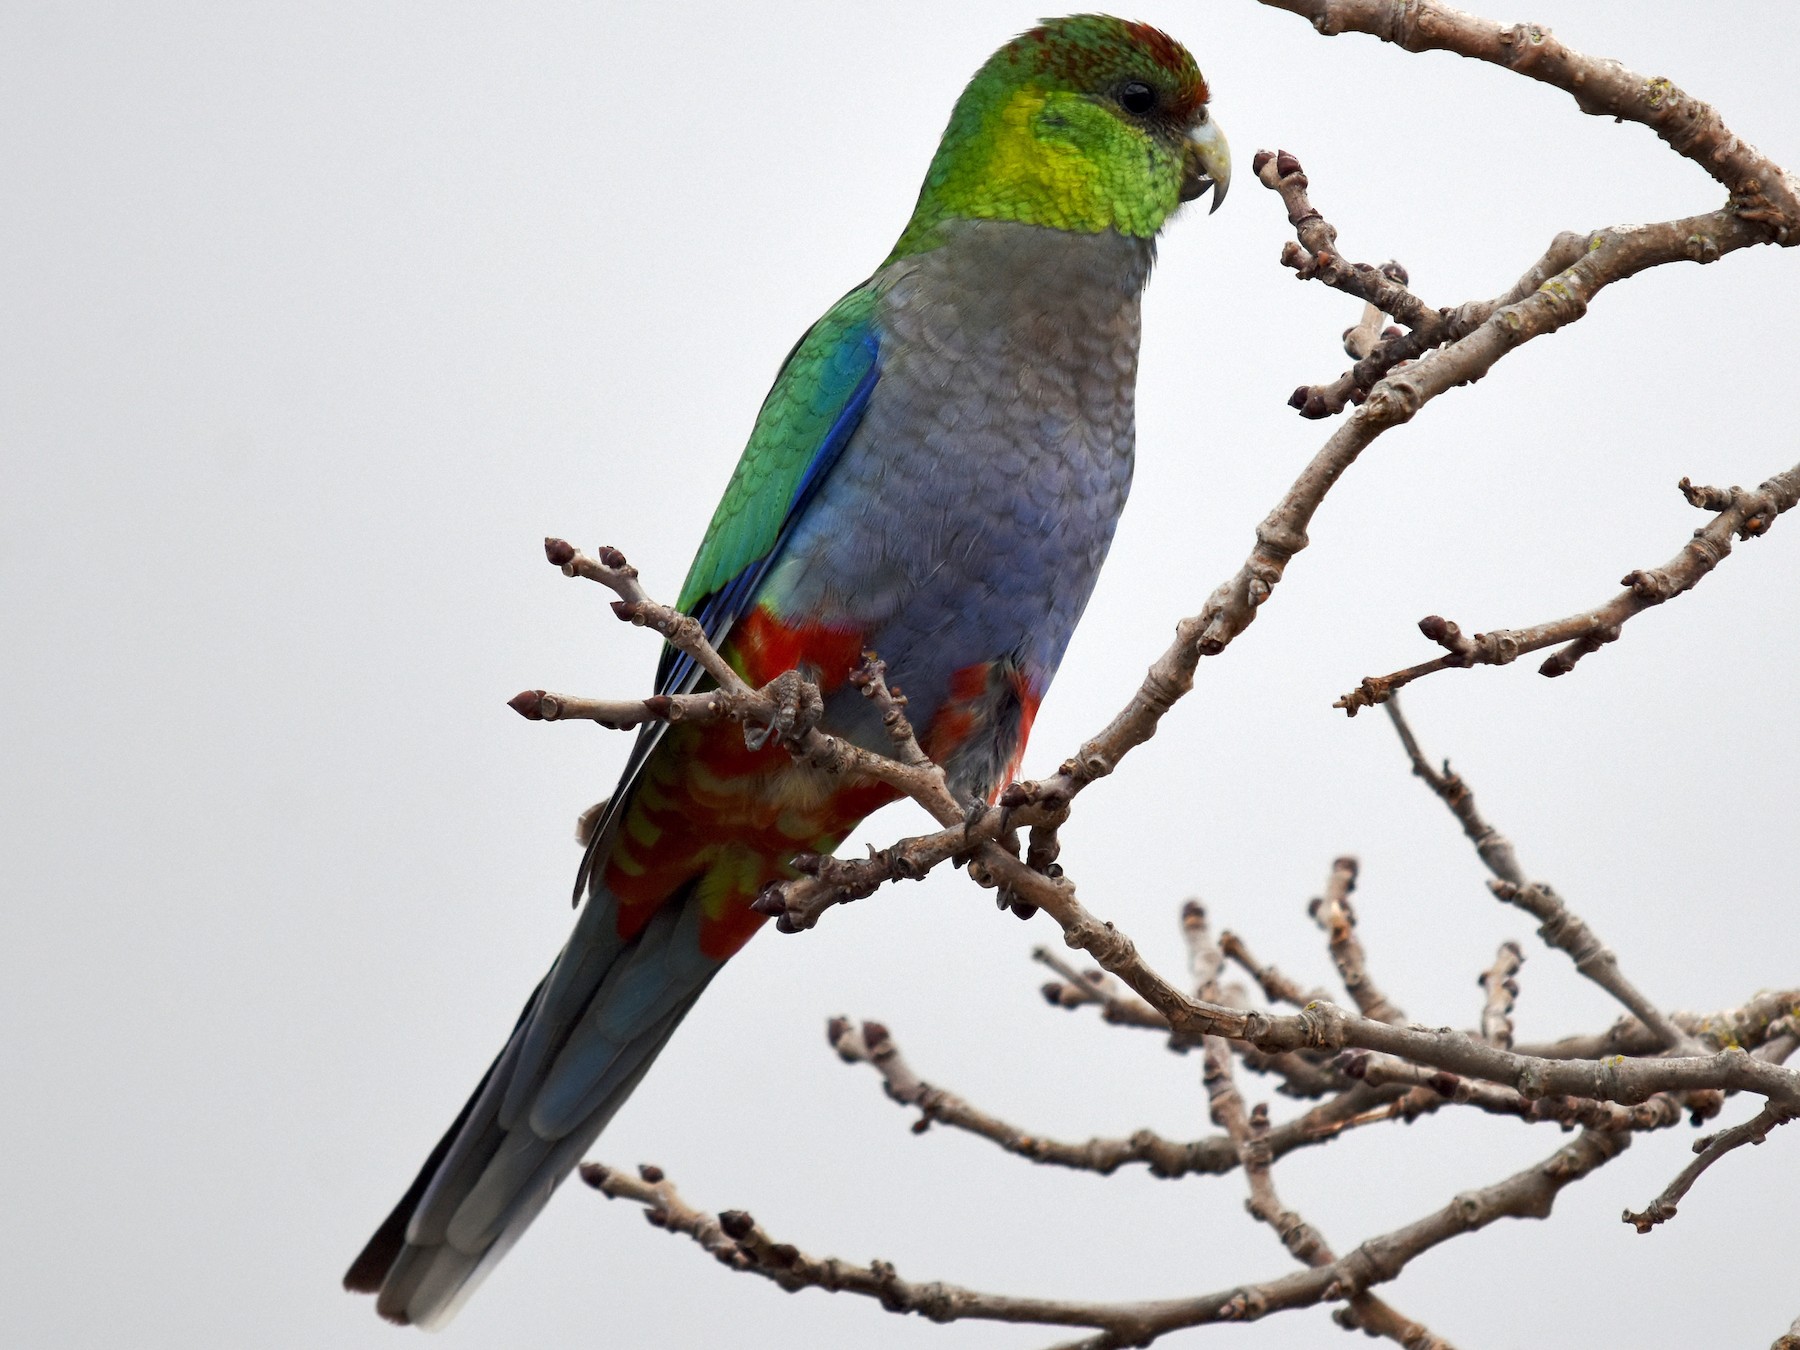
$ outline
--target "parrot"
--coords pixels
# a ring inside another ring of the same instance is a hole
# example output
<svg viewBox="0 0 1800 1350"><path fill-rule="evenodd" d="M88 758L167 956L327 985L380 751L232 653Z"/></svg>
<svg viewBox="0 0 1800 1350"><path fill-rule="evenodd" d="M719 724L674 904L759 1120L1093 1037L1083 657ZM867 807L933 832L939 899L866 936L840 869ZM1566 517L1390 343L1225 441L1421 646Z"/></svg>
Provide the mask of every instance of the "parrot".
<svg viewBox="0 0 1800 1350"><path fill-rule="evenodd" d="M1230 184L1230 149L1209 109L1209 89L1190 51L1153 26L1089 13L1045 21L999 48L959 96L899 241L873 274L830 307L789 352L762 406L676 602L751 687L798 669L822 695L821 728L881 754L892 748L878 708L849 679L869 650L903 691L920 742L962 801L989 803L1017 772L1035 714L1096 583L1132 480L1141 301L1161 232L1184 204L1210 194L1216 211ZM751 904L802 853L828 854L894 792L878 783L810 768L732 724L661 723L643 726L617 788L590 823L573 932L460 1113L343 1279L394 1323L441 1328L519 1238L634 1089L709 982L766 920ZM712 687L691 657L665 646L655 688L668 695Z"/></svg>

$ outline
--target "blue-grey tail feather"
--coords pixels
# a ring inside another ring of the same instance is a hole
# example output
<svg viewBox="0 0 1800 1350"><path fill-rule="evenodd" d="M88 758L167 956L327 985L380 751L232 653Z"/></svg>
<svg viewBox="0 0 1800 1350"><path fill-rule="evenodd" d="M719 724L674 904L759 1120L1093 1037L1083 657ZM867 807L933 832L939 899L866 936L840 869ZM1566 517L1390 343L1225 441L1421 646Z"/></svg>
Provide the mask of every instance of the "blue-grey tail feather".
<svg viewBox="0 0 1800 1350"><path fill-rule="evenodd" d="M593 896L564 951L524 1008L510 1038L399 1204L371 1239L344 1279L347 1289L377 1294L377 1310L391 1321L428 1327L443 1326L526 1229L631 1093L721 964L698 952L699 903L692 893L670 897L641 932L627 941L616 937L617 902L603 892Z"/></svg>

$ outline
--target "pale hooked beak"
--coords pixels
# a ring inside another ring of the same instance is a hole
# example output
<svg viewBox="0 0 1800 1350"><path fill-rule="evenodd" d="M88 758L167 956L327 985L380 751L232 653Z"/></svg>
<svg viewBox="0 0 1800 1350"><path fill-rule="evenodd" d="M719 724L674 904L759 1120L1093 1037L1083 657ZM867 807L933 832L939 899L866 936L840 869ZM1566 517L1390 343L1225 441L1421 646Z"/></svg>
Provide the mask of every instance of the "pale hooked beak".
<svg viewBox="0 0 1800 1350"><path fill-rule="evenodd" d="M1231 174L1231 164L1229 146L1215 120L1209 117L1189 131L1180 196L1182 201L1191 201L1203 195L1210 187L1213 191L1212 212L1216 212L1226 196Z"/></svg>

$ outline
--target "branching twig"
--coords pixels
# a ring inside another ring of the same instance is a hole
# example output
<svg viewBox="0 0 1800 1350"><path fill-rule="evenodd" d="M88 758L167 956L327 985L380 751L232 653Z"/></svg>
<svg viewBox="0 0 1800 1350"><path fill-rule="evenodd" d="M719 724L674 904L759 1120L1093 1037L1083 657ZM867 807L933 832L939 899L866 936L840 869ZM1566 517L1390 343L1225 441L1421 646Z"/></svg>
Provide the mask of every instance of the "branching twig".
<svg viewBox="0 0 1800 1350"><path fill-rule="evenodd" d="M1736 1045L1762 1053L1789 1032L1793 1010L1800 1009L1800 989L1763 991L1740 1007L1704 1015L1676 1012L1672 1020L1686 1033L1714 1050ZM1598 1059L1621 1055L1650 1055L1662 1048L1662 1042L1639 1020L1626 1016L1603 1033L1566 1037L1554 1042L1514 1046L1517 1052L1545 1059Z"/></svg>
<svg viewBox="0 0 1800 1350"><path fill-rule="evenodd" d="M1228 1135L1219 1134L1188 1142L1172 1141L1145 1129L1123 1138L1096 1138L1080 1143L1063 1142L1020 1129L973 1106L958 1095L926 1083L908 1066L885 1026L867 1021L859 1028L847 1018L834 1018L828 1025L828 1037L839 1056L847 1063L867 1063L881 1074L886 1094L901 1105L915 1107L922 1113L912 1128L919 1134L935 1123L970 1132L1030 1161L1108 1175L1124 1165L1143 1163L1154 1177L1172 1179L1190 1175L1223 1175L1240 1165L1236 1146ZM1335 1098L1271 1129L1266 1143L1271 1158L1332 1139L1355 1125L1388 1118L1369 1114L1400 1095L1398 1091L1351 1083Z"/></svg>
<svg viewBox="0 0 1800 1350"><path fill-rule="evenodd" d="M1312 204L1308 195L1309 181L1294 155L1264 150L1255 155L1252 168L1263 185L1280 193L1298 241L1285 244L1280 260L1302 280L1316 280L1365 301L1365 312L1359 325L1345 334L1345 348L1357 365L1329 385L1298 387L1288 401L1305 417L1315 419L1334 415L1350 404L1364 403L1373 384L1402 362L1413 359L1452 337L1453 313L1430 308L1408 289L1406 269L1392 261L1379 266L1345 261L1336 251L1336 230ZM1398 329L1382 330L1382 315L1391 315L1413 331L1403 336Z"/></svg>
<svg viewBox="0 0 1800 1350"><path fill-rule="evenodd" d="M1625 978L1611 949L1603 945L1585 921L1571 911L1549 887L1534 882L1521 887L1506 881L1492 880L1488 887L1497 897L1530 913L1540 921L1538 932L1547 944L1564 951L1574 960L1575 968L1622 1003L1667 1046L1692 1048L1692 1039Z"/></svg>
<svg viewBox="0 0 1800 1350"><path fill-rule="evenodd" d="M1033 949L1032 958L1048 967L1061 977L1060 982L1047 983L1042 989L1046 999L1057 1006L1070 1008L1091 1004L1099 1005L1101 1018L1113 1024L1135 1026L1167 1032L1169 1028L1166 1017L1135 996L1120 994L1114 981L1101 970L1077 971L1053 951L1041 946Z"/></svg>
<svg viewBox="0 0 1800 1350"><path fill-rule="evenodd" d="M1213 1120L1231 1139L1248 1185L1247 1212L1271 1228L1295 1261L1317 1269L1338 1261L1322 1234L1298 1214L1282 1205L1272 1177L1271 1128L1266 1104L1247 1110L1232 1071L1232 1043L1210 1035L1203 1040L1203 1079ZM1447 1343L1366 1290L1353 1293L1337 1317L1347 1329L1362 1329L1372 1336L1383 1336L1410 1350L1452 1350ZM1211 939L1204 909L1194 900L1183 906L1182 927L1198 998L1223 1002L1219 980L1225 957ZM1354 863L1342 888L1345 893L1353 883Z"/></svg>
<svg viewBox="0 0 1800 1350"><path fill-rule="evenodd" d="M644 1206L653 1225L688 1236L728 1267L756 1273L786 1289L818 1288L876 1298L889 1311L918 1314L941 1323L967 1319L1093 1328L1100 1334L1079 1343L1088 1350L1106 1350L1145 1345L1170 1332L1207 1323L1253 1320L1274 1312L1347 1299L1398 1276L1410 1261L1453 1237L1485 1227L1502 1218L1545 1218L1561 1190L1617 1156L1629 1144L1629 1134L1585 1132L1545 1160L1490 1186L1458 1195L1450 1204L1408 1225L1368 1240L1335 1261L1270 1280L1193 1297L1118 1303L1024 1298L986 1293L944 1283L917 1284L903 1279L888 1262L855 1265L832 1258L817 1258L772 1238L744 1211L727 1211L715 1218L689 1207L658 1168L645 1168L638 1176L597 1163L582 1164L582 1180L610 1198L625 1198Z"/></svg>
<svg viewBox="0 0 1800 1350"><path fill-rule="evenodd" d="M1703 1172L1727 1153L1746 1144L1761 1145L1773 1129L1794 1118L1797 1113L1775 1103L1770 1103L1748 1121L1695 1141L1693 1150L1698 1156L1641 1212L1625 1211L1622 1216L1624 1222L1632 1224L1640 1234L1648 1233L1657 1225L1675 1217L1679 1202Z"/></svg>
<svg viewBox="0 0 1800 1350"><path fill-rule="evenodd" d="M806 1254L790 1244L775 1241L744 1211L726 1211L715 1217L689 1207L658 1167L642 1166L638 1176L591 1161L580 1168L583 1181L609 1198L623 1198L643 1205L651 1225L690 1237L728 1268L758 1274L790 1292L806 1288L853 1293L877 1299L887 1311L918 1314L938 1323L967 1319L1069 1326L1132 1326L1162 1310L1159 1304L1115 1305L994 1295L939 1282L916 1284L902 1279L892 1265L877 1260L866 1266Z"/></svg>
<svg viewBox="0 0 1800 1350"><path fill-rule="evenodd" d="M1646 125L1676 152L1699 165L1731 193L1734 213L1763 231L1767 240L1790 246L1800 241L1800 183L1728 128L1713 107L1681 91L1666 79L1645 77L1615 61L1595 59L1570 48L1536 24L1502 25L1432 0L1411 0L1401 8L1381 0L1260 0L1264 4L1303 16L1323 35L1360 31L1413 52L1443 50L1502 67L1569 93L1583 112Z"/></svg>
<svg viewBox="0 0 1800 1350"><path fill-rule="evenodd" d="M1263 965L1256 960L1241 938L1229 929L1219 935L1219 946L1225 957L1240 965L1256 982L1270 1003L1285 1003L1298 1008L1313 1002L1328 1000L1328 996L1322 989L1304 990L1273 965Z"/></svg>
<svg viewBox="0 0 1800 1350"><path fill-rule="evenodd" d="M1166 1178L1198 1173L1223 1173L1237 1164L1230 1140L1221 1138L1185 1143L1172 1142L1146 1129L1122 1139L1095 1138L1080 1144L1069 1144L1024 1131L976 1108L959 1096L924 1082L908 1065L885 1026L874 1022L855 1024L841 1016L828 1023L828 1039L845 1063L868 1063L881 1074L886 1094L901 1105L918 1108L920 1114L912 1129L921 1134L935 1122L975 1134L1031 1161L1108 1175L1128 1163L1144 1163L1153 1175Z"/></svg>
<svg viewBox="0 0 1800 1350"><path fill-rule="evenodd" d="M1548 886L1527 881L1510 844L1479 816L1472 793L1445 761L1441 772L1432 768L1396 701L1388 703L1388 714L1411 761L1414 774L1425 781L1458 819L1483 861L1497 878L1488 884L1495 896L1530 913L1540 921L1539 934L1548 945L1565 951L1573 960L1577 970L1616 998L1659 1038L1662 1047L1679 1047L1690 1053L1697 1048L1691 1037L1625 978L1613 953L1581 918L1573 913Z"/></svg>
<svg viewBox="0 0 1800 1350"><path fill-rule="evenodd" d="M761 689L751 689L712 646L697 619L650 599L637 580L638 574L617 549L603 546L597 558L584 554L562 539L545 539L545 556L567 575L584 577L607 586L621 597L612 607L621 620L654 629L678 650L693 658L718 685L716 692L651 698L635 702L603 703L533 690L516 696L509 704L530 720L559 720L580 716L620 726L651 720L742 720L747 743L758 749L773 734L800 762L829 773L861 774L958 820L962 813L939 770L912 745L913 757L896 758L872 752L816 727L823 702L816 687L793 671L783 673ZM866 653L863 664L852 678L871 688L885 689L873 654Z"/></svg>
<svg viewBox="0 0 1800 1350"><path fill-rule="evenodd" d="M1361 708L1389 701L1396 691L1419 678L1445 669L1508 664L1523 654L1550 646L1567 644L1540 666L1540 673L1552 677L1568 673L1582 657L1619 638L1624 622L1693 588L1731 552L1733 536L1747 540L1765 533L1776 517L1800 502L1800 469L1800 465L1769 479L1756 490L1695 487L1684 477L1679 486L1692 504L1719 513L1711 523L1697 530L1678 554L1660 568L1631 571L1621 580L1626 589L1603 605L1568 617L1522 629L1505 629L1465 636L1457 624L1433 614L1419 622L1421 633L1447 650L1445 655L1383 676L1365 677L1357 688L1334 702L1353 716Z"/></svg>
<svg viewBox="0 0 1800 1350"><path fill-rule="evenodd" d="M1514 1089L1439 1071L1432 1071L1391 1057L1351 1051L1339 1058L1347 1074L1373 1087L1405 1086L1410 1091L1383 1109L1391 1116L1410 1120L1443 1104L1470 1105L1486 1113L1601 1130L1650 1131L1673 1127L1692 1111L1689 1105L1670 1093L1658 1094L1630 1107L1578 1097L1528 1097ZM1708 1115L1694 1115L1694 1123L1717 1113L1723 1104L1722 1094L1713 1094L1707 1099Z"/></svg>

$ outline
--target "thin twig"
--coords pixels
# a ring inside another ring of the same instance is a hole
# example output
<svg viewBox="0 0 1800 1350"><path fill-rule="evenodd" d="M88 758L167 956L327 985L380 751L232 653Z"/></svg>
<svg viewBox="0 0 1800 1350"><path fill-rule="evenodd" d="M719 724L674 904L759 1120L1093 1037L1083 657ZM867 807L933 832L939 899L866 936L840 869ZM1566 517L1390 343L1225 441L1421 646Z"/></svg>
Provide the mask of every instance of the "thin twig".
<svg viewBox="0 0 1800 1350"><path fill-rule="evenodd" d="M1446 655L1382 676L1365 677L1358 687L1333 703L1353 716L1362 707L1383 703L1410 682L1440 670L1506 664L1531 651L1566 644L1540 666L1540 674L1553 677L1570 672L1579 660L1620 637L1625 621L1692 589L1731 552L1733 536L1745 540L1763 535L1776 518L1800 501L1800 464L1764 482L1757 490L1695 487L1684 477L1679 486L1692 504L1719 512L1713 521L1696 531L1679 553L1660 568L1632 570L1621 580L1626 589L1605 604L1569 617L1520 629L1505 629L1465 636L1458 625L1435 614L1420 621L1420 632L1446 649Z"/></svg>
<svg viewBox="0 0 1800 1350"><path fill-rule="evenodd" d="M1477 809L1473 793L1445 759L1441 772L1435 768L1422 752L1396 697L1385 703L1386 711L1411 762L1413 774L1425 781L1457 819L1483 862L1497 878L1518 885L1525 885L1526 879L1509 841L1481 817Z"/></svg>
<svg viewBox="0 0 1800 1350"><path fill-rule="evenodd" d="M1236 1145L1228 1135L1219 1134L1192 1141L1172 1141L1145 1129L1121 1138L1096 1138L1072 1144L1021 1129L978 1108L959 1095L925 1082L903 1058L889 1030L881 1024L834 1017L828 1025L828 1039L845 1063L867 1063L881 1075L885 1093L897 1103L920 1110L913 1131L919 1134L937 1123L988 1139L1007 1152L1039 1163L1108 1175L1123 1166L1143 1163L1154 1177L1172 1179L1192 1175L1223 1175L1240 1165ZM1401 1095L1399 1091L1340 1080L1345 1086L1335 1098L1271 1129L1267 1143L1271 1158L1333 1139L1355 1124L1374 1123L1370 1113Z"/></svg>
<svg viewBox="0 0 1800 1350"><path fill-rule="evenodd" d="M1232 1043L1212 1035L1203 1040L1203 1079L1212 1119L1232 1140L1249 1189L1247 1212L1273 1230L1291 1256L1303 1265L1319 1269L1338 1261L1323 1235L1299 1214L1282 1206L1273 1178L1272 1132L1266 1103L1247 1110L1232 1069ZM1449 1344L1367 1291L1356 1291L1337 1315L1344 1326L1387 1338L1410 1350L1451 1350ZM1204 908L1191 900L1182 909L1182 929L1197 997L1211 1001L1225 1001L1219 980L1226 958L1211 938Z"/></svg>
<svg viewBox="0 0 1800 1350"><path fill-rule="evenodd" d="M1278 1311L1344 1300L1397 1277L1410 1261L1446 1241L1504 1218L1546 1218L1561 1190L1616 1157L1629 1145L1629 1134L1586 1131L1545 1160L1488 1187L1462 1193L1448 1205L1412 1223L1366 1241L1333 1262L1255 1284L1243 1285L1195 1297L1112 1303L1013 1297L937 1282L919 1284L903 1279L890 1263L876 1261L866 1266L810 1255L789 1244L776 1242L746 1212L729 1210L715 1218L690 1207L658 1168L645 1168L637 1175L597 1163L582 1164L582 1180L604 1195L643 1204L653 1225L691 1238L728 1267L761 1275L787 1290L817 1288L875 1298L892 1312L916 1313L936 1322L979 1320L1092 1328L1100 1334L1079 1342L1088 1350L1109 1350L1146 1345L1169 1332L1208 1323L1251 1320Z"/></svg>
<svg viewBox="0 0 1800 1350"><path fill-rule="evenodd" d="M752 689L712 646L697 619L649 598L638 581L638 573L617 549L604 546L594 558L558 538L545 539L545 556L566 574L600 582L621 597L612 607L619 619L658 631L672 646L693 658L717 684L717 691L619 703L584 700L532 690L516 696L509 704L530 720L554 721L580 716L619 727L649 720L742 720L747 743L758 748L774 735L799 762L828 773L864 776L924 804L942 819L960 819L963 814L939 767L897 739L901 759L875 753L817 728L823 702L817 687L794 671L783 672L761 689ZM851 679L867 689L885 690L874 653L868 653Z"/></svg>
<svg viewBox="0 0 1800 1350"><path fill-rule="evenodd" d="M1642 1235L1676 1215L1678 1204L1702 1173L1727 1153L1746 1144L1759 1146L1775 1128L1794 1118L1796 1113L1775 1103L1769 1103L1750 1120L1694 1142L1694 1150L1697 1155L1642 1212L1624 1211L1622 1218Z"/></svg>
<svg viewBox="0 0 1800 1350"><path fill-rule="evenodd" d="M1800 990L1786 989L1762 992L1739 1007L1708 1014L1676 1012L1672 1018L1682 1030L1713 1050L1734 1046L1761 1052L1789 1032L1794 1012L1800 1011ZM1635 1018L1625 1016L1603 1033L1567 1036L1556 1041L1515 1045L1517 1052L1544 1059L1601 1059L1620 1055L1637 1056L1653 1054L1663 1046L1654 1033Z"/></svg>
<svg viewBox="0 0 1800 1350"><path fill-rule="evenodd" d="M1285 1003L1298 1008L1316 1001L1328 1000L1328 995L1321 989L1304 990L1272 964L1264 965L1256 960L1240 936L1227 929L1219 935L1219 946L1226 957L1240 965L1256 982L1271 1003Z"/></svg>
<svg viewBox="0 0 1800 1350"><path fill-rule="evenodd" d="M1355 932L1356 917L1348 898L1356 885L1358 866L1356 858L1344 856L1335 859L1323 895L1311 901L1308 912L1327 936L1331 953L1345 987L1364 1016L1397 1025L1406 1021L1405 1014L1383 994L1368 974L1364 949Z"/></svg>
<svg viewBox="0 0 1800 1350"><path fill-rule="evenodd" d="M884 1025L873 1022L854 1023L845 1018L833 1018L828 1026L828 1040L845 1063L868 1063L881 1074L886 1095L901 1105L917 1108L920 1114L912 1129L921 1134L933 1124L942 1124L988 1139L1006 1151L1039 1163L1108 1175L1127 1164L1143 1163L1154 1176L1170 1178L1197 1173L1224 1173L1237 1165L1230 1139L1211 1138L1188 1143L1174 1142L1145 1129L1124 1138L1096 1138L1074 1145L1025 1131L977 1108L958 1095L926 1083L912 1070Z"/></svg>
<svg viewBox="0 0 1800 1350"><path fill-rule="evenodd" d="M1098 1005L1102 1019L1111 1023L1168 1032L1169 1027L1166 1017L1135 996L1119 992L1115 981L1102 970L1079 972L1050 949L1040 946L1033 949L1032 958L1061 976L1061 981L1044 984L1043 992L1047 1000L1056 1006L1070 1008L1092 1004Z"/></svg>
<svg viewBox="0 0 1800 1350"><path fill-rule="evenodd" d="M1410 0L1400 8L1384 0L1260 0L1264 4L1307 18L1322 35L1359 31L1414 52L1447 51L1504 68L1569 93L1584 113L1646 125L1677 153L1699 165L1732 194L1732 208L1773 242L1791 246L1800 240L1800 183L1728 128L1716 110L1661 78L1646 77L1615 61L1593 58L1571 48L1536 24L1503 25L1432 0Z"/></svg>
<svg viewBox="0 0 1800 1350"><path fill-rule="evenodd" d="M1624 976L1611 949L1602 944L1590 926L1567 907L1549 886L1533 882L1523 886L1495 879L1487 884L1496 897L1527 911L1540 921L1539 934L1548 945L1564 951L1573 959L1576 970L1607 991L1644 1023L1666 1046L1693 1048L1693 1040Z"/></svg>
<svg viewBox="0 0 1800 1350"><path fill-rule="evenodd" d="M1494 962L1481 976L1479 982L1486 996L1481 1021L1481 1031L1485 1039L1503 1049L1512 1048L1514 1030L1512 1019L1514 1003L1519 991L1516 976L1524 960L1523 954L1517 943L1508 940L1499 947Z"/></svg>
<svg viewBox="0 0 1800 1350"><path fill-rule="evenodd" d="M1415 776L1421 777L1457 818L1485 864L1496 876L1488 885L1495 896L1532 914L1541 923L1538 932L1546 944L1566 952L1578 971L1613 996L1658 1037L1662 1046L1691 1052L1699 1048L1691 1036L1668 1017L1625 977L1613 952L1601 942L1596 933L1546 885L1527 881L1510 843L1483 820L1476 809L1473 793L1445 760L1442 771L1433 770L1396 701L1388 703L1388 715L1410 759Z"/></svg>
<svg viewBox="0 0 1800 1350"><path fill-rule="evenodd" d="M1578 1097L1529 1097L1515 1089L1415 1065L1396 1058L1352 1051L1340 1057L1340 1065L1349 1076L1374 1087L1407 1087L1410 1092L1384 1108L1392 1116L1410 1120L1446 1104L1468 1105L1490 1114L1515 1117L1531 1122L1554 1122L1566 1128L1580 1127L1603 1130L1650 1131L1673 1127L1689 1116L1695 1124L1715 1114L1723 1107L1723 1095L1715 1092L1706 1099L1704 1114L1695 1113L1689 1102L1672 1094L1660 1093L1630 1107Z"/></svg>

